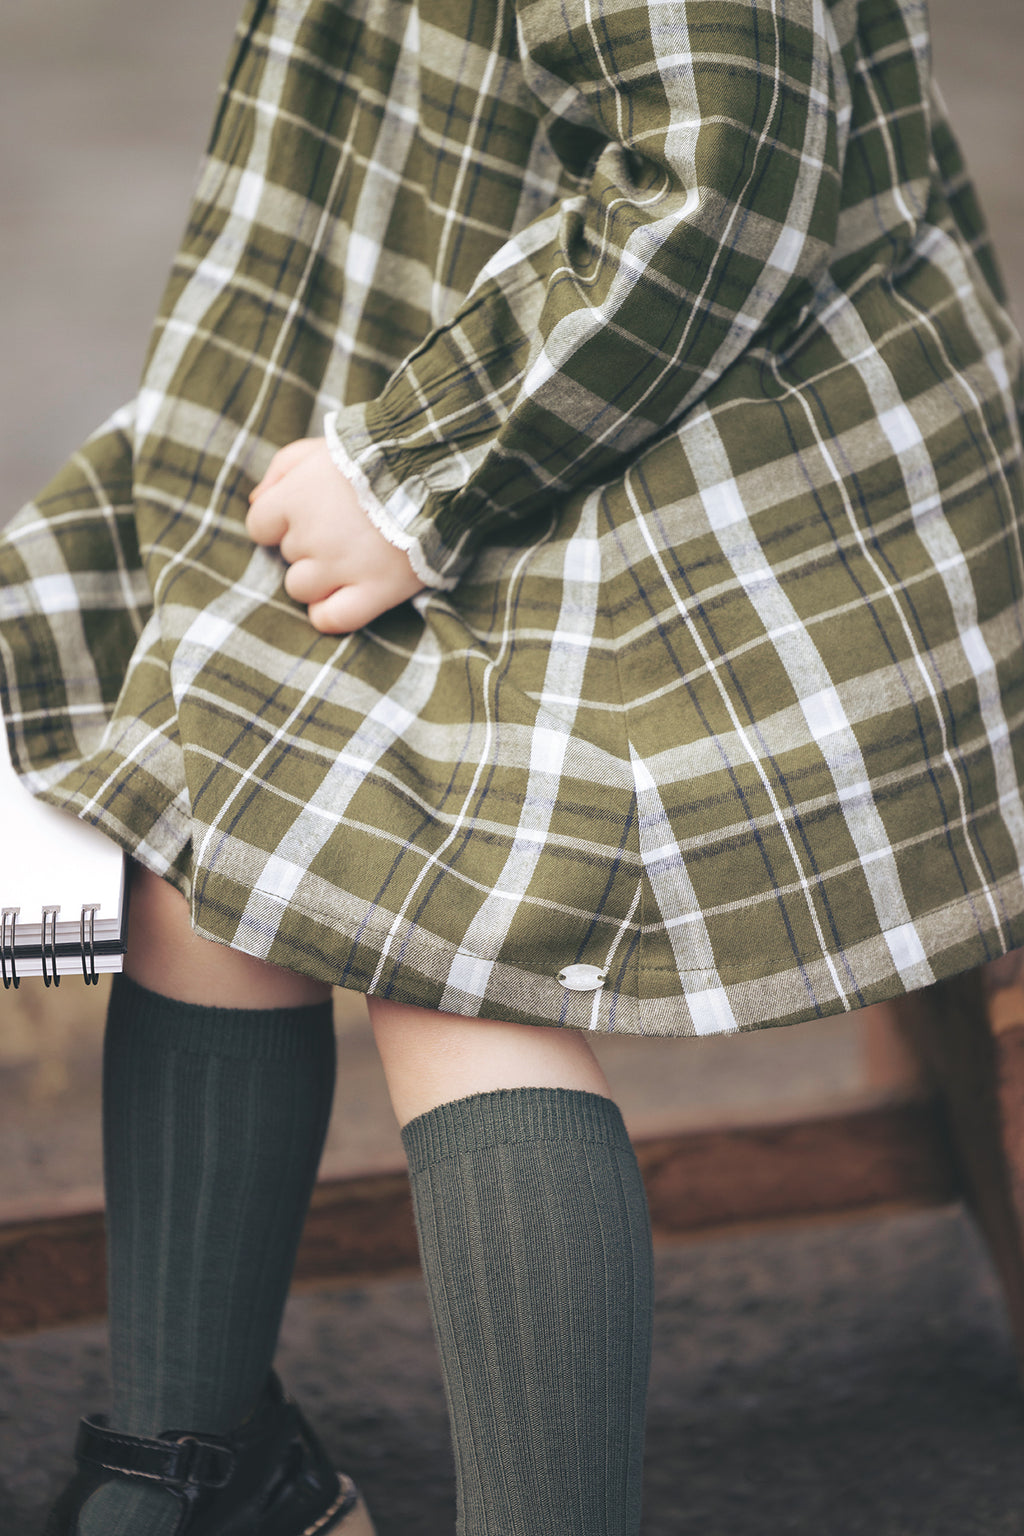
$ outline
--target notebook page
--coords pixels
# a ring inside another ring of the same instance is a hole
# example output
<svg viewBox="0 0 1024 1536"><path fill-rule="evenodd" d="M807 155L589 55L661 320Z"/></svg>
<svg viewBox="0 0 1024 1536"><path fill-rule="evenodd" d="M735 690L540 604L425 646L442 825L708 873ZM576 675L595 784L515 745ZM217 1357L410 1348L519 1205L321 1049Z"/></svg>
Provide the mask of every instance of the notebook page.
<svg viewBox="0 0 1024 1536"><path fill-rule="evenodd" d="M23 787L11 766L5 730L0 723L0 907L21 907L18 923L19 938L38 937L43 906L60 906L59 929L73 926L77 935L82 905L100 904L96 933L117 934L123 895L124 862L121 849L107 836L72 815L38 801Z"/></svg>

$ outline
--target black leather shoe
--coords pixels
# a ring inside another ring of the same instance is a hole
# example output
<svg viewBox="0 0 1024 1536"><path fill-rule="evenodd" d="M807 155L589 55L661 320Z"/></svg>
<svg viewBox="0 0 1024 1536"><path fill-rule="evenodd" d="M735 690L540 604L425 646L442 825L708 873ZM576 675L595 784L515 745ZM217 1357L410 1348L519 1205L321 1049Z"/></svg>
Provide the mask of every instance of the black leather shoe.
<svg viewBox="0 0 1024 1536"><path fill-rule="evenodd" d="M79 1470L52 1509L44 1536L78 1536L78 1514L91 1495L106 1482L117 1479L159 1486L180 1508L174 1536L338 1536L374 1536L373 1524L352 1480L334 1471L303 1415L272 1376L260 1408L238 1429L225 1437L170 1430L153 1439L117 1433L100 1417L82 1419L74 1452Z"/></svg>

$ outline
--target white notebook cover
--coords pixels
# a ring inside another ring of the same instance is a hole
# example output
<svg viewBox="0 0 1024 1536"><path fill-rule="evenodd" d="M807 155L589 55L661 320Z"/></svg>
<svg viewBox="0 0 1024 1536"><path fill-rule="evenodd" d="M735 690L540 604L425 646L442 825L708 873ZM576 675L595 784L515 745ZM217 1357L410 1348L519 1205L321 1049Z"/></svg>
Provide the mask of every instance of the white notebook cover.
<svg viewBox="0 0 1024 1536"><path fill-rule="evenodd" d="M96 828L35 798L20 782L10 762L6 732L0 722L0 909L19 909L14 927L16 968L20 976L43 974L42 958L29 952L40 947L44 908L59 907L56 919L56 945L74 945L74 953L58 957L58 974L81 972L80 943L82 907L99 905L95 914L96 970L120 970L122 963L127 864L121 848ZM13 927L9 915L2 933L8 941Z"/></svg>

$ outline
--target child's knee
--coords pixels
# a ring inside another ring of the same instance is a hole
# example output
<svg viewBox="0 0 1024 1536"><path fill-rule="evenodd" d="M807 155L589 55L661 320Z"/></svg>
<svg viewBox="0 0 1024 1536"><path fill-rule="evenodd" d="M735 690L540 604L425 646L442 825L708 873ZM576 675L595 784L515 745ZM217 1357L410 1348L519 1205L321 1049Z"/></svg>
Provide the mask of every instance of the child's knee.
<svg viewBox="0 0 1024 1536"><path fill-rule="evenodd" d="M522 1087L567 1087L610 1096L609 1086L586 1037L576 1031L466 1017L369 997L368 1007L396 1116L401 1124L445 1102L483 1092Z"/></svg>

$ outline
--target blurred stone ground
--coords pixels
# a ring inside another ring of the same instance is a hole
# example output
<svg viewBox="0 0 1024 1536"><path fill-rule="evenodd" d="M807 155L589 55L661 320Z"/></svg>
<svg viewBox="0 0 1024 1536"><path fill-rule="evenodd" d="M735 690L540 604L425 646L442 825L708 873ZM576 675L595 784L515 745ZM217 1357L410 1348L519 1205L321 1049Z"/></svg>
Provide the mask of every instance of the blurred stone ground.
<svg viewBox="0 0 1024 1536"><path fill-rule="evenodd" d="M1009 1337L986 1258L962 1214L943 1211L728 1237L662 1251L648 1462L646 1536L1024 1536L1024 1422ZM0 523L40 486L79 440L133 391L153 309L182 219L239 0L5 0L0 12ZM296 1296L290 1305L281 1366L338 1456L363 1482L379 1513L380 1536L430 1536L452 1529L448 1435L420 1283L405 1280ZM87 1198L98 1183L98 1053L103 997L68 981L56 995L35 984L0 999L0 1206ZM606 1061L634 1130L824 1101L858 1084L861 1040L845 1019L732 1041L604 1043ZM1020 87L1024 26L1022 0L931 0L938 70L1019 306L1024 295L1024 94ZM0 1342L0 1532L32 1536L60 1474L77 1413L105 1399L104 1332L93 1325ZM342 1079L326 1165L331 1172L394 1164L400 1154L359 999L338 994Z"/></svg>
<svg viewBox="0 0 1024 1536"><path fill-rule="evenodd" d="M1024 1531L1024 1420L1010 1343L988 1266L965 1219L955 1210L724 1238L659 1253L657 1327L649 1420L644 1536L1020 1536ZM376 1513L380 1536L443 1536L453 1530L453 1494L444 1406L421 1285L404 1279L357 1289L320 1288L290 1301L279 1365L285 1379L309 1411L334 1458L357 1477ZM84 1407L104 1405L106 1386L103 1329L91 1325L0 1342L0 1529L8 1536L37 1536L47 1502L65 1474L75 1420Z"/></svg>

